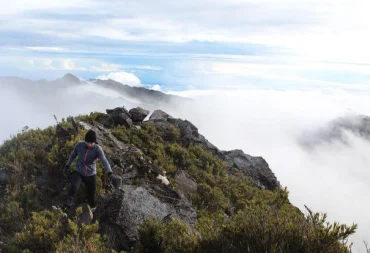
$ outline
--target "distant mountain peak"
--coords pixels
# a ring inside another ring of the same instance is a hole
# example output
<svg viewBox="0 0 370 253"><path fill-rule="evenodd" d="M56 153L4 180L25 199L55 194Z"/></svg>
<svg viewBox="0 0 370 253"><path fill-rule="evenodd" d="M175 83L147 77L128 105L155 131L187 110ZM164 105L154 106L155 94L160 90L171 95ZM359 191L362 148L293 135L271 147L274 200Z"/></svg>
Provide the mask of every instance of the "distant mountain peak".
<svg viewBox="0 0 370 253"><path fill-rule="evenodd" d="M73 82L78 83L82 81L77 77L71 74L72 73L68 73L61 78L62 81Z"/></svg>

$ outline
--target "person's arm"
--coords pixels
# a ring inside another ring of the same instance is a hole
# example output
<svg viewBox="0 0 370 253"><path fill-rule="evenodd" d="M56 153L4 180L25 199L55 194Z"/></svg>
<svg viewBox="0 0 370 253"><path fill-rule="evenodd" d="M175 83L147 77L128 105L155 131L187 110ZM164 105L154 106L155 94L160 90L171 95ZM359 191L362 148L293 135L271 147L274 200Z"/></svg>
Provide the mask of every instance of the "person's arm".
<svg viewBox="0 0 370 253"><path fill-rule="evenodd" d="M65 166L68 168L69 168L72 163L77 156L78 155L77 150L77 143L74 148L70 154L68 161L67 161Z"/></svg>
<svg viewBox="0 0 370 253"><path fill-rule="evenodd" d="M98 147L98 157L100 161L101 161L106 172L110 175L113 173L110 165L104 153L103 149L99 146Z"/></svg>

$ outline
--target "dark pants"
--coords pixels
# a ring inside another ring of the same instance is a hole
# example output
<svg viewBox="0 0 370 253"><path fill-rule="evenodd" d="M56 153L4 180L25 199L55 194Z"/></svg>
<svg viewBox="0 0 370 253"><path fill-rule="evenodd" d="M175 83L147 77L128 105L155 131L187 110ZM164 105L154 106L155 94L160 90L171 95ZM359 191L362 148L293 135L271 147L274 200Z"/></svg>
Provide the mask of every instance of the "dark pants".
<svg viewBox="0 0 370 253"><path fill-rule="evenodd" d="M76 171L75 170L72 174L72 181L71 186L69 192L69 197L72 198L74 197L80 186L80 185L82 181L86 185L87 191L87 195L88 203L91 208L95 207L96 205L95 201L96 199L95 194L96 196L96 175L86 177L81 175L81 174Z"/></svg>

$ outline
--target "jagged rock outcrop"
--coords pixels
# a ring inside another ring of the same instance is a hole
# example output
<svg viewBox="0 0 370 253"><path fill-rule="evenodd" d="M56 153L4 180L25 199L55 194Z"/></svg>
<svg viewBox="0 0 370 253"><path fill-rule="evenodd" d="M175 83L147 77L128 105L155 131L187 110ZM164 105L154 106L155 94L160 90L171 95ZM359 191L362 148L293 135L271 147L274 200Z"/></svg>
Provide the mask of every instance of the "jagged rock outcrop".
<svg viewBox="0 0 370 253"><path fill-rule="evenodd" d="M180 138L183 145L187 146L192 143L195 144L200 144L206 148L210 151L215 154L221 154L218 148L207 140L203 135L199 134L198 130L192 123L187 120L178 119L174 118L163 111L157 110L150 117L149 121L154 123L156 127L165 130L169 128L172 124L180 130Z"/></svg>
<svg viewBox="0 0 370 253"><path fill-rule="evenodd" d="M261 157L254 157L246 154L241 150L233 150L231 151L223 151L223 159L226 165L231 173L236 173L241 171L245 174L251 178L256 182L258 186L272 190L279 187L279 183L276 177L269 167L268 163Z"/></svg>
<svg viewBox="0 0 370 253"><path fill-rule="evenodd" d="M149 115L150 111L148 110L146 110L140 107L135 107L137 108L132 108L129 112L130 115L133 122L141 122Z"/></svg>
<svg viewBox="0 0 370 253"><path fill-rule="evenodd" d="M123 125L126 127L131 127L133 123L129 112L123 107L118 107L114 109L108 109L106 110L107 114L111 117L116 125Z"/></svg>
<svg viewBox="0 0 370 253"><path fill-rule="evenodd" d="M150 120L154 121L161 120L167 120L169 118L173 118L170 115L161 110L155 110L151 115L149 119Z"/></svg>
<svg viewBox="0 0 370 253"><path fill-rule="evenodd" d="M64 82L73 83L79 83L82 81L79 78L69 73L65 75L60 79Z"/></svg>
<svg viewBox="0 0 370 253"><path fill-rule="evenodd" d="M190 144L199 144L220 158L224 162L230 173L235 173L242 172L254 180L259 187L272 190L276 188L280 185L266 161L261 157L255 157L245 154L242 150L226 151L221 151L214 145L207 140L204 136L200 134L197 128L189 121L180 119L176 119L165 113L160 111L155 114L154 119L150 118L151 121L159 128L164 129L168 129L172 124L180 130L180 140L183 145L187 146Z"/></svg>
<svg viewBox="0 0 370 253"><path fill-rule="evenodd" d="M134 247L138 239L138 230L141 224L148 218L163 219L169 215L177 217L191 225L194 225L196 220L196 214L189 201L184 197L169 188L156 185L144 185L140 186L134 185L124 185L122 189L109 196L100 203L94 215L100 222L102 232L107 235L110 243L115 248L119 250Z"/></svg>
<svg viewBox="0 0 370 253"><path fill-rule="evenodd" d="M196 143L201 144L207 149L213 153L218 155L219 151L218 148L207 140L203 135L199 134L198 129L190 122L186 120L178 119L174 122L176 128L177 126L180 130L182 142L187 146L191 143Z"/></svg>

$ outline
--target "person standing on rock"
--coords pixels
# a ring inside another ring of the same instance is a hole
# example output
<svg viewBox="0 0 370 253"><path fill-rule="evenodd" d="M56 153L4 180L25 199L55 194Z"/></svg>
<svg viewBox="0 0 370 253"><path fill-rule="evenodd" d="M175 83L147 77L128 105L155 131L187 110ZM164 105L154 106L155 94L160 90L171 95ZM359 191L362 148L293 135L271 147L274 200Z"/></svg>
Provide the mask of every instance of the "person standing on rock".
<svg viewBox="0 0 370 253"><path fill-rule="evenodd" d="M75 158L78 157L76 164L76 167L72 174L72 180L68 195L66 206L68 208L73 205L73 200L80 186L83 181L87 188L87 197L89 206L93 209L96 205L96 190L97 174L95 161L98 159L101 161L105 170L108 174L109 178L113 185L117 188L121 185L121 178L113 174L111 167L106 157L102 148L97 144L95 131L90 129L86 134L84 141L79 141L75 146L69 157L69 158L64 168L64 173L68 172L71 165Z"/></svg>

